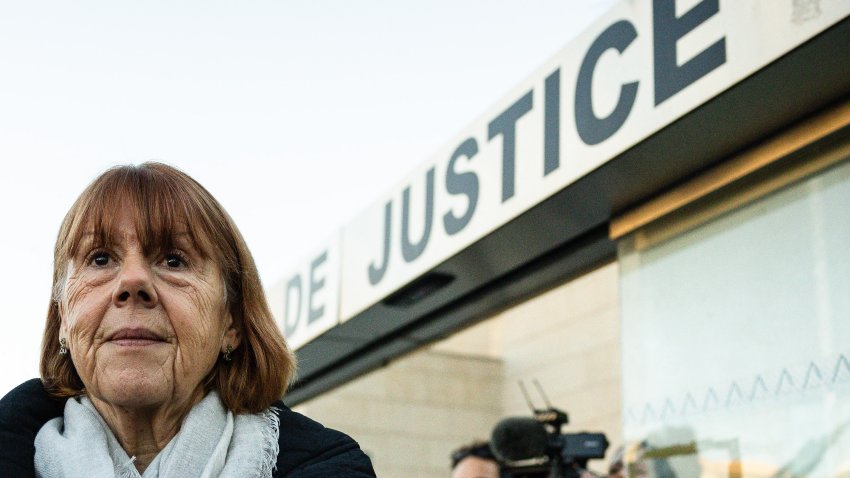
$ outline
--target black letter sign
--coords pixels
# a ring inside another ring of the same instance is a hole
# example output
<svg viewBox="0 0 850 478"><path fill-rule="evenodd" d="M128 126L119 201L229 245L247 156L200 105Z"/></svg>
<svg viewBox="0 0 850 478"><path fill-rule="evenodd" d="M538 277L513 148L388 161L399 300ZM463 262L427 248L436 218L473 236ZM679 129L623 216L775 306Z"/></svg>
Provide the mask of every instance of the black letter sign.
<svg viewBox="0 0 850 478"><path fill-rule="evenodd" d="M722 38L680 66L677 57L677 41L719 11L719 0L704 0L679 18L675 14L675 0L654 0L653 17L655 105L658 105L722 64L726 62L725 38Z"/></svg>
<svg viewBox="0 0 850 478"><path fill-rule="evenodd" d="M429 240L433 216L434 192L434 183L435 169L432 167L426 174L425 222L422 236L416 244L411 243L409 236L409 230L410 216L409 212L410 206L410 185L403 192L402 216L401 249L404 260L409 263L419 257L426 247Z"/></svg>
<svg viewBox="0 0 850 478"><path fill-rule="evenodd" d="M445 230L448 235L453 235L459 232L468 224L472 217L477 205L479 186L478 176L473 172L467 172L459 174L455 172L455 164L461 158L472 159L478 152L478 146L474 138L468 138L454 151L448 164L446 175L446 189L451 195L464 194L468 199L468 205L465 213L460 217L454 216L451 211L444 214L443 221Z"/></svg>
<svg viewBox="0 0 850 478"><path fill-rule="evenodd" d="M327 251L325 251L311 262L310 275L310 284L308 300L308 316L307 323L310 324L324 315L324 305L314 309L313 300L315 293L322 289L325 283L324 276L318 280L317 279L316 269L326 262L327 256Z"/></svg>
<svg viewBox="0 0 850 478"><path fill-rule="evenodd" d="M558 68L545 79L545 90L544 109L545 113L544 128L544 177L559 168L560 164L560 71Z"/></svg>
<svg viewBox="0 0 850 478"><path fill-rule="evenodd" d="M288 339L296 330L300 320L301 298L302 287L300 274L297 274L290 279L287 283L286 292L286 308L284 312L284 334ZM297 301L294 310L295 314L294 321L290 319L289 312L294 309L290 306L290 302L293 297L293 292Z"/></svg>
<svg viewBox="0 0 850 478"><path fill-rule="evenodd" d="M622 20L610 26L597 37L588 50L582 62L578 75L575 94L575 116L577 132L584 143L594 145L603 142L615 133L623 124L629 115L637 94L638 82L627 83L621 86L620 95L614 111L607 118L599 118L594 114L592 102L592 82L594 70L599 59L605 51L611 48L615 48L621 53L637 38L637 32L630 22Z"/></svg>
<svg viewBox="0 0 850 478"><path fill-rule="evenodd" d="M380 266L376 267L374 263L370 264L368 270L368 274L370 285L375 285L381 281L387 269L390 255L390 244L392 224L392 201L388 201L385 207L385 212L384 235L382 261Z"/></svg>
<svg viewBox="0 0 850 478"><path fill-rule="evenodd" d="M502 134L503 150L502 187L502 203L514 195L514 173L516 130L515 126L518 119L530 111L533 105L533 99L532 95L533 91L530 91L518 100L510 107L500 115L489 123L488 129L490 141L497 136Z"/></svg>

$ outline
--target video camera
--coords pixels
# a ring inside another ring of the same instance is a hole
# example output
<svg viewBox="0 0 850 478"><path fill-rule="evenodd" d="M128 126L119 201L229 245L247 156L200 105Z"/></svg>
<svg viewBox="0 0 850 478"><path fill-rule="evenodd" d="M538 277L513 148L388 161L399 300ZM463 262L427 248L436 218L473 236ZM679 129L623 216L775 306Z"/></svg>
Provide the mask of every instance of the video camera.
<svg viewBox="0 0 850 478"><path fill-rule="evenodd" d="M513 417L504 419L497 424L493 430L490 443L491 449L502 465L503 473L514 478L548 477L553 478L578 478L585 470L589 459L603 459L609 443L604 433L561 433L561 428L569 422L568 415L563 411L551 406L536 381L534 382L547 405L547 409L536 409L532 404L521 381L520 386L533 413L533 417Z"/></svg>

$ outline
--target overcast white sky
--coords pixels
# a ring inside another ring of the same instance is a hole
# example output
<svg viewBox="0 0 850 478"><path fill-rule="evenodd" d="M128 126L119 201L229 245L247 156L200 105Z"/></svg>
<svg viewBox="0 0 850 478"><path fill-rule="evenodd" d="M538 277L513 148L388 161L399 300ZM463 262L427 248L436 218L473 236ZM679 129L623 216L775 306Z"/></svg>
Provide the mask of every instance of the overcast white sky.
<svg viewBox="0 0 850 478"><path fill-rule="evenodd" d="M53 243L61 218L88 182L110 165L159 160L179 167L200 181L224 204L245 236L259 266L264 284L271 285L412 170L613 5L615 0L444 0L410 1L351 0L145 1L0 1L0 200L2 267L0 271L1 357L0 396L25 379L36 376L40 339L49 298Z"/></svg>

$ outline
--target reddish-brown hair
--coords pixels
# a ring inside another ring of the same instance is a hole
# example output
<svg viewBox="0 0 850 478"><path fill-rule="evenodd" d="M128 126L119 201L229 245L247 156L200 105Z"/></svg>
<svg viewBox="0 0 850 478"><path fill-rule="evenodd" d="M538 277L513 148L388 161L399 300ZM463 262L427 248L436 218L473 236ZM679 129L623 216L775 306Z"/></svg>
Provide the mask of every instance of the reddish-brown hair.
<svg viewBox="0 0 850 478"><path fill-rule="evenodd" d="M64 218L57 239L54 252L53 290L43 338L40 368L42 380L49 391L56 396L69 397L85 393L84 386L69 356L59 354L60 313L58 304L64 290L69 264L77 254L84 235L93 232L96 241L104 246L112 243L113 225L119 208L128 208L135 217L136 233L145 252L168 249L174 234L188 228L189 237L203 254L218 264L225 284L227 305L241 337L240 346L234 351L230 362L218 361L204 383L207 390L216 389L226 407L236 413L245 412L255 413L265 409L282 396L295 372L295 360L271 315L254 261L243 238L230 217L206 189L186 174L170 166L154 162L138 165L118 166L105 171L85 189Z"/></svg>

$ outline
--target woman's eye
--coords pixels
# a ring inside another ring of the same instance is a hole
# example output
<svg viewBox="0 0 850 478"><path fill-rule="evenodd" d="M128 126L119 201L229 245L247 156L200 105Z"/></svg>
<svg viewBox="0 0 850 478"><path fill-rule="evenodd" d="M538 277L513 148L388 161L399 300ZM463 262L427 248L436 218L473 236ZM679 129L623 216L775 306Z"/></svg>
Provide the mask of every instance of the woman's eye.
<svg viewBox="0 0 850 478"><path fill-rule="evenodd" d="M98 252L92 255L90 263L96 266L105 266L110 262L110 257L108 253L104 252Z"/></svg>
<svg viewBox="0 0 850 478"><path fill-rule="evenodd" d="M185 266L185 262L181 256L177 254L169 254L165 256L164 263L170 268L180 268Z"/></svg>

